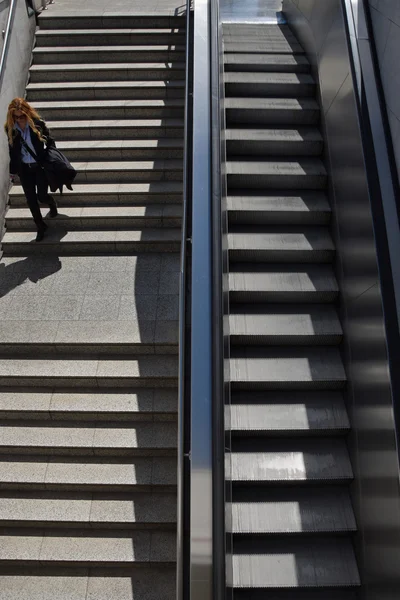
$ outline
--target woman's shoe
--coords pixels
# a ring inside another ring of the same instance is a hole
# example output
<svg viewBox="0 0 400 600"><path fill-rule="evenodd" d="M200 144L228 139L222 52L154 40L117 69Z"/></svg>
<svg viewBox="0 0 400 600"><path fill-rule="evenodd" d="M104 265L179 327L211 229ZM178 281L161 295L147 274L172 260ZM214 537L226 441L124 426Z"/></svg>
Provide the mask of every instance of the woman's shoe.
<svg viewBox="0 0 400 600"><path fill-rule="evenodd" d="M35 240L36 242L40 242L43 240L45 233L47 229L47 225L45 223L44 226L39 229Z"/></svg>

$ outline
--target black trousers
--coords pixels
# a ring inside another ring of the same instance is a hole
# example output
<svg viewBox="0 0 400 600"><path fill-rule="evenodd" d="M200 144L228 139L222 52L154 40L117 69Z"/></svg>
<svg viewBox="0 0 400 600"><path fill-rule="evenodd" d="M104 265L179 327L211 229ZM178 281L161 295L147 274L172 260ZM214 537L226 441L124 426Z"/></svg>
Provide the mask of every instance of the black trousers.
<svg viewBox="0 0 400 600"><path fill-rule="evenodd" d="M38 231L44 229L45 225L41 213L39 203L46 204L50 206L54 206L55 202L52 196L48 194L48 182L44 171L37 163L29 165L22 162L21 170L19 174L20 181L24 191L28 206L30 210Z"/></svg>

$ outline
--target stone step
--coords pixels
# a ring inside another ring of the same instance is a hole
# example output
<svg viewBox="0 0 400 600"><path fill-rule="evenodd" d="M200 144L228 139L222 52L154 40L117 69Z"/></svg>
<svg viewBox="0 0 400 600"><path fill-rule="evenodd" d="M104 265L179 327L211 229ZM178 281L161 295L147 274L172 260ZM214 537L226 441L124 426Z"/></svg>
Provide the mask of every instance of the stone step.
<svg viewBox="0 0 400 600"><path fill-rule="evenodd" d="M53 136L57 141L61 140L65 141L80 140L122 140L145 139L156 140L166 138L183 138L183 133L184 123L183 119L130 119L103 119L76 121L69 120L65 121L49 121L47 124Z"/></svg>
<svg viewBox="0 0 400 600"><path fill-rule="evenodd" d="M327 184L327 173L321 160L314 158L292 158L272 157L267 160L257 160L250 157L242 157L227 161L226 170L229 190L235 189L290 189L294 190L313 189L324 189Z"/></svg>
<svg viewBox="0 0 400 600"><path fill-rule="evenodd" d="M129 567L133 568L154 565L164 566L173 565L176 559L176 533L167 531L161 532L156 531L120 532L94 532L83 535L80 530L71 530L66 537L64 530L55 530L44 535L39 534L27 536L25 530L18 530L0 536L0 565L9 565L76 567Z"/></svg>
<svg viewBox="0 0 400 600"><path fill-rule="evenodd" d="M316 127L311 127L291 129L247 128L237 128L226 129L225 135L227 150L229 157L236 156L245 156L249 158L253 156L266 156L270 155L281 156L320 156L323 150L323 139L321 134Z"/></svg>
<svg viewBox="0 0 400 600"><path fill-rule="evenodd" d="M232 559L233 569L233 588L248 589L253 593L256 589L271 589L288 590L293 592L293 598L300 597L293 591L298 589L313 590L332 588L352 587L361 585L351 538L331 538L327 536L321 539L308 539L294 538L289 541L285 539L274 539L265 540L252 539L238 540L234 545L234 550Z"/></svg>
<svg viewBox="0 0 400 600"><path fill-rule="evenodd" d="M147 206L129 206L97 207L93 206L83 207L59 207L58 217L49 220L49 224L54 223L69 230L120 229L124 229L128 226L136 228L155 228L160 227L175 228L181 225L182 209L181 205L166 204L162 205L151 204ZM6 226L8 231L37 231L28 208L10 208L6 215ZM47 208L41 208L43 218L46 220L49 212Z"/></svg>
<svg viewBox="0 0 400 600"><path fill-rule="evenodd" d="M169 139L120 140L80 140L62 141L57 143L57 148L65 154L71 162L100 161L106 161L145 160L183 158L183 140L178 138Z"/></svg>
<svg viewBox="0 0 400 600"><path fill-rule="evenodd" d="M277 124L281 126L294 125L313 125L318 124L320 116L320 109L317 101L311 98L233 98L227 97L225 101L226 111L227 126L248 124L251 125L263 124L273 126Z"/></svg>
<svg viewBox="0 0 400 600"><path fill-rule="evenodd" d="M127 360L82 358L78 355L76 359L45 358L33 359L18 358L14 359L0 358L0 385L19 388L28 386L32 389L36 387L93 388L127 387L131 386L142 387L176 387L178 374L177 356L167 355L140 355L136 357L130 356Z"/></svg>
<svg viewBox="0 0 400 600"><path fill-rule="evenodd" d="M295 392L267 392L240 391L232 393L232 402L230 407L231 433L236 436L265 436L278 435L284 437L296 435L327 435L347 433L350 427L343 396L340 392L319 391Z"/></svg>
<svg viewBox="0 0 400 600"><path fill-rule="evenodd" d="M183 161L180 159L157 159L145 161L91 161L73 162L72 164L77 172L75 179L76 183L107 183L114 182L123 183L128 183L160 181L182 181L183 175Z"/></svg>
<svg viewBox="0 0 400 600"><path fill-rule="evenodd" d="M75 424L30 424L25 422L16 424L3 424L0 433L0 455L9 455L23 454L61 456L77 455L82 456L176 456L177 428L176 422L167 422L153 423L134 423L122 425L115 424L112 428L107 424Z"/></svg>
<svg viewBox="0 0 400 600"><path fill-rule="evenodd" d="M143 45L115 45L77 46L37 47L33 49L32 56L33 64L40 64L44 65L57 64L82 64L119 63L148 62L161 62L165 61L167 63L176 61L185 62L185 45L176 45L172 42L171 44Z"/></svg>
<svg viewBox="0 0 400 600"><path fill-rule="evenodd" d="M152 564L150 568L143 567L139 569L135 569L134 574L130 573L116 574L110 571L104 572L104 568L91 570L89 578L87 569L74 569L72 574L70 571L43 568L33 573L30 569L17 573L0 575L0 586L7 600L41 600L48 599L65 600L89 600L89 598L99 600L110 600L117 590L119 599L133 600L133 592L139 600L175 600L176 594L175 589L176 569L175 565L169 567ZM353 600L353 598L341 596L339 600ZM330 597L324 597L324 600L338 600Z"/></svg>
<svg viewBox="0 0 400 600"><path fill-rule="evenodd" d="M147 44L154 45L159 44L163 45L168 44L185 45L185 33L184 29L176 28L149 28L141 29L137 28L115 29L99 28L101 29L57 29L53 30L45 29L39 29L36 33L36 47L81 46L98 46L105 45L109 46L122 45L133 46Z"/></svg>
<svg viewBox="0 0 400 600"><path fill-rule="evenodd" d="M100 389L77 391L53 391L46 388L38 391L0 390L0 420L54 421L119 422L127 421L131 423L139 421L149 422L156 421L175 421L177 414L177 390L165 388L161 389L141 388L117 391Z"/></svg>
<svg viewBox="0 0 400 600"><path fill-rule="evenodd" d="M149 99L153 100L169 98L184 98L185 81L173 80L171 81L121 81L99 82L73 82L29 83L27 87L27 98L29 102L48 100L54 101L58 100L62 101L73 100L107 100L116 99L120 100L125 99L130 100Z"/></svg>
<svg viewBox="0 0 400 600"><path fill-rule="evenodd" d="M244 346L240 347L232 346L231 350L230 367L232 389L250 390L255 389L271 390L288 389L292 390L335 389L342 389L346 382L346 378L339 349L334 348L292 347L258 347Z"/></svg>
<svg viewBox="0 0 400 600"><path fill-rule="evenodd" d="M32 65L29 70L31 83L48 82L74 82L81 81L85 82L94 81L100 82L107 81L141 81L146 80L150 81L163 80L180 80L184 79L185 63L174 61L175 62L161 63L150 62L148 63L129 63L75 64L37 65Z"/></svg>
<svg viewBox="0 0 400 600"><path fill-rule="evenodd" d="M35 235L31 232L16 232L12 231L6 232L2 240L2 247L5 256L25 256L29 254L55 253L67 255L77 255L81 254L94 255L98 253L109 254L119 254L139 252L179 252L181 239L181 232L179 228L173 229L166 228L158 229L136 229L122 230L118 228L113 230L103 231L96 230L92 231L69 231L65 228L54 223L47 231L43 241L35 244Z"/></svg>
<svg viewBox="0 0 400 600"><path fill-rule="evenodd" d="M70 493L58 494L47 492L33 495L26 492L6 492L2 491L0 499L0 523L2 527L15 527L53 529L58 527L69 528L78 527L85 530L92 529L123 529L127 530L142 529L170 529L176 526L176 495L169 493L100 494L85 493L78 494Z"/></svg>
<svg viewBox="0 0 400 600"><path fill-rule="evenodd" d="M314 97L316 90L315 82L312 76L308 74L294 73L244 72L226 72L224 78L226 94L227 96L251 98L263 97L278 98L295 98Z"/></svg>
<svg viewBox="0 0 400 600"><path fill-rule="evenodd" d="M88 208L93 205L97 207L104 206L130 206L157 204L178 204L182 203L182 194L183 190L181 182L153 182L149 183L139 183L121 184L117 183L101 184L74 184L73 190L64 190L63 195L56 196L59 207L68 206L83 206ZM13 207L26 207L26 200L21 186L14 184L9 193L10 205Z"/></svg>
<svg viewBox="0 0 400 600"><path fill-rule="evenodd" d="M312 262L316 263L331 262L334 256L335 250L334 244L327 228L315 227L307 227L297 228L293 225L279 231L276 227L250 227L238 226L228 234L228 245L230 259L236 262L284 262L303 263Z"/></svg>
<svg viewBox="0 0 400 600"><path fill-rule="evenodd" d="M48 121L54 120L59 121L70 120L88 120L92 122L97 119L106 119L114 117L116 120L127 119L162 119L167 118L176 119L183 118L184 104L183 99L152 100L145 99L143 100L95 100L77 101L35 102L35 109Z"/></svg>
<svg viewBox="0 0 400 600"><path fill-rule="evenodd" d="M231 225L248 225L273 224L282 225L309 224L313 225L330 223L331 209L326 194L322 192L304 191L286 191L267 194L242 190L228 196L227 200L228 216Z"/></svg>
<svg viewBox="0 0 400 600"><path fill-rule="evenodd" d="M232 306L229 317L230 339L231 345L288 345L292 346L301 345L335 345L341 343L343 332L335 308L331 306L308 305L304 304L300 307L285 306L269 304L265 308L250 304Z"/></svg>
<svg viewBox="0 0 400 600"><path fill-rule="evenodd" d="M167 29L177 31L184 31L186 20L185 15L177 16L154 14L150 15L146 14L137 14L118 12L119 13L112 12L112 6L109 11L99 15L94 15L92 10L89 9L86 15L83 8L79 15L75 14L71 14L68 10L64 13L41 12L38 18L39 26L41 30L79 30L86 29L90 30L111 29L130 29L134 30L139 29L146 29L151 30L158 29Z"/></svg>
<svg viewBox="0 0 400 600"><path fill-rule="evenodd" d="M257 499L252 498L247 490L239 489L235 491L232 506L232 529L235 535L275 535L312 534L330 533L335 534L356 531L356 523L348 490L339 487L303 489L292 488L283 489L262 489L257 491Z"/></svg>
<svg viewBox="0 0 400 600"><path fill-rule="evenodd" d="M87 320L87 306L92 302L94 306L98 302L96 294L90 295L90 290L95 290L96 281L101 285L105 278L100 275L89 278L94 287L88 287L84 305L79 316L81 320L41 320L39 312L36 320L9 320L3 319L0 323L0 356L7 357L11 355L29 357L40 356L44 358L50 356L62 358L66 356L77 355L84 357L122 357L134 354L140 355L177 353L178 335L178 320L163 319L163 307L174 309L176 318L178 310L178 296L164 296L148 299L148 302L156 302L158 311L150 318L149 312L141 314L139 309L136 305L134 296L125 295L124 300L130 300L132 311L136 308L138 316L129 320L97 320L94 307L92 320ZM120 297L116 294L112 300L120 304ZM127 282L126 291L130 282L130 288L134 288L134 281ZM116 288L120 278L115 274ZM8 313L12 318L12 306ZM51 288L46 292L51 295Z"/></svg>
<svg viewBox="0 0 400 600"><path fill-rule="evenodd" d="M310 69L310 63L304 55L276 54L239 52L237 53L226 53L224 56L224 66L225 74L232 72L251 72L253 73L260 72L296 73L309 73Z"/></svg>
<svg viewBox="0 0 400 600"><path fill-rule="evenodd" d="M332 267L328 265L318 264L297 264L285 265L239 263L230 262L229 285L231 302L303 303L314 302L334 302L338 296L339 288Z"/></svg>
<svg viewBox="0 0 400 600"><path fill-rule="evenodd" d="M80 493L89 491L102 492L147 492L151 491L162 492L176 492L176 457L92 457L64 457L26 456L14 456L12 461L0 458L0 489L4 490L39 491L76 491Z"/></svg>

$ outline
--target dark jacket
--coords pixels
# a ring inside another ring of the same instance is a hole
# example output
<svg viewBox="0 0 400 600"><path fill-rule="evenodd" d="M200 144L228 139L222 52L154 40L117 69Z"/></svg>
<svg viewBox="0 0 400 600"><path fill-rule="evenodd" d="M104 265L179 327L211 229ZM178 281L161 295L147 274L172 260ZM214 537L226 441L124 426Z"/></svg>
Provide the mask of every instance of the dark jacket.
<svg viewBox="0 0 400 600"><path fill-rule="evenodd" d="M16 129L14 129L13 144L9 144L10 164L10 174L20 174L22 162L21 149L21 133ZM39 162L44 160L46 148L44 143L39 138L36 133L35 134L31 128L31 139L34 150ZM46 147L55 147L55 143L49 132L48 128L43 120L35 120L35 125L42 135L46 139Z"/></svg>

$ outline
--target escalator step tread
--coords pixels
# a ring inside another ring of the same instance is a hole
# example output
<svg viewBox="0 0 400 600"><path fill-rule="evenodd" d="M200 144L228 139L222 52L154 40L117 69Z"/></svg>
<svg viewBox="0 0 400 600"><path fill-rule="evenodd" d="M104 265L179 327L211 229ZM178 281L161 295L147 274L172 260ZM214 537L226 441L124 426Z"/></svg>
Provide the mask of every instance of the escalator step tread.
<svg viewBox="0 0 400 600"><path fill-rule="evenodd" d="M254 539L248 540L237 539L234 547L233 562L233 587L268 588L301 588L342 587L358 586L360 581L352 544L348 539L320 539L303 540L294 538L289 541L284 539L271 539L267 541Z"/></svg>
<svg viewBox="0 0 400 600"><path fill-rule="evenodd" d="M334 348L327 348L319 349L310 347L300 348L290 348L248 347L232 348L230 364L231 372L231 381L233 385L238 384L244 385L247 389L258 384L266 388L270 387L290 386L290 390L302 387L324 386L341 387L345 383L346 377L339 351Z"/></svg>
<svg viewBox="0 0 400 600"><path fill-rule="evenodd" d="M307 482L351 481L353 474L346 445L342 439L306 439L292 440L256 439L242 438L238 440L234 438L232 442L231 463L232 479L233 483L261 483L268 484L276 482L288 484Z"/></svg>
<svg viewBox="0 0 400 600"><path fill-rule="evenodd" d="M232 530L234 534L271 534L334 533L356 531L356 524L348 490L339 488L329 489L292 489L261 490L256 495L245 490L237 490L232 505Z"/></svg>
<svg viewBox="0 0 400 600"><path fill-rule="evenodd" d="M232 397L230 412L231 431L240 434L262 434L266 432L291 432L332 432L336 430L347 430L349 426L349 421L342 394L338 392L310 392L306 393L292 392L266 392L262 393L252 392L235 392Z"/></svg>
<svg viewBox="0 0 400 600"><path fill-rule="evenodd" d="M342 335L342 330L336 310L333 306L315 305L304 305L300 308L289 305L275 305L271 304L265 308L254 305L243 304L232 307L229 318L231 342L236 344L245 343L253 344L270 343L308 343L322 344L339 343Z"/></svg>

